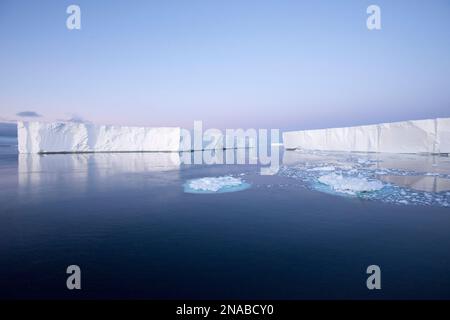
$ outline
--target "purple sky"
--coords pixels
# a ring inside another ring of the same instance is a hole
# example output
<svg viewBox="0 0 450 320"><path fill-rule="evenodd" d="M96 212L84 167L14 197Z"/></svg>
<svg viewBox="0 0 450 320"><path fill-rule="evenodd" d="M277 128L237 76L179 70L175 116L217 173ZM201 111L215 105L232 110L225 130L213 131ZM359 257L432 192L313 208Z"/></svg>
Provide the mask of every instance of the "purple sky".
<svg viewBox="0 0 450 320"><path fill-rule="evenodd" d="M1 0L0 5L0 121L21 119L46 121L74 119L106 124L191 127L194 120L203 120L206 127L303 129L354 125L404 120L450 116L450 1L297 1L124 1L41 1ZM73 3L79 4L82 14L82 29L69 31L66 27L66 7ZM372 3L381 7L382 30L370 31L366 28L367 8Z"/></svg>

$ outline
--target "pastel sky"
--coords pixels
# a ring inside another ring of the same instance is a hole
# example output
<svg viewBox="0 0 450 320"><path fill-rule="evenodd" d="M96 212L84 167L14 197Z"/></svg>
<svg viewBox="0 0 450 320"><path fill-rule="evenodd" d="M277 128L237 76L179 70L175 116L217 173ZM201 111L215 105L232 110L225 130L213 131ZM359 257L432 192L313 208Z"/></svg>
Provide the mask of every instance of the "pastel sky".
<svg viewBox="0 0 450 320"><path fill-rule="evenodd" d="M0 120L37 119L48 121L64 119L85 119L95 123L158 126L180 126L191 127L194 120L203 120L206 127L227 128L258 128L307 129L450 116L450 0L423 1L419 0L371 1L358 0L338 1L263 0L151 1L62 0L46 1L0 0ZM370 31L366 28L367 8L371 3L380 6L382 30ZM72 3L81 7L81 30L66 29L67 8Z"/></svg>

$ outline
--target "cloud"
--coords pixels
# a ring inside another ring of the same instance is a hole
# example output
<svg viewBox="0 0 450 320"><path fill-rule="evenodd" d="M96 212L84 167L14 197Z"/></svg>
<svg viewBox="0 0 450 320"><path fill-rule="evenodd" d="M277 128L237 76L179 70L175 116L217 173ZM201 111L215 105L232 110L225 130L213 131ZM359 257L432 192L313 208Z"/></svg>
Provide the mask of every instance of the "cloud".
<svg viewBox="0 0 450 320"><path fill-rule="evenodd" d="M41 115L33 111L21 111L23 112L19 112L15 115L22 117L41 117Z"/></svg>

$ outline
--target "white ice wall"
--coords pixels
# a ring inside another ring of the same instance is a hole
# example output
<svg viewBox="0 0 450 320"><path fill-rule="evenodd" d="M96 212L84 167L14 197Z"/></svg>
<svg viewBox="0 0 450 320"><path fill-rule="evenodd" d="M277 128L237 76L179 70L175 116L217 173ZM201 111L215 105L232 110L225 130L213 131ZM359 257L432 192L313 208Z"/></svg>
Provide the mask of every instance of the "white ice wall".
<svg viewBox="0 0 450 320"><path fill-rule="evenodd" d="M325 129L315 130L293 131L283 133L283 142L286 149L301 149L335 151L379 152L396 153L450 153L450 118L437 118L439 119L416 120L364 126Z"/></svg>
<svg viewBox="0 0 450 320"><path fill-rule="evenodd" d="M52 123L32 122L18 122L18 145L19 153L42 153L65 152L115 152L174 151L180 151L180 128L176 127L171 128L167 127L156 128L113 126L102 126L90 124L63 122Z"/></svg>
<svg viewBox="0 0 450 320"><path fill-rule="evenodd" d="M401 153L435 153L436 129L436 123L435 119L430 119L428 120L423 120L389 123L379 124L379 135L378 152Z"/></svg>
<svg viewBox="0 0 450 320"><path fill-rule="evenodd" d="M450 153L450 118L438 118L437 120L436 118L437 130L437 139L436 139L440 154L441 153Z"/></svg>

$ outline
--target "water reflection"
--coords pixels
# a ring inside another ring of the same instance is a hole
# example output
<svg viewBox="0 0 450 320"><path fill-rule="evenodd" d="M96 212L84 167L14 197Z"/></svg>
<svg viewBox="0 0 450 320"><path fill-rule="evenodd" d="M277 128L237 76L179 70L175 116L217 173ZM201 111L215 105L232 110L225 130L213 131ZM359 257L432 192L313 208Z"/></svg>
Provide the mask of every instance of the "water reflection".
<svg viewBox="0 0 450 320"><path fill-rule="evenodd" d="M29 154L18 154L18 182L21 191L31 194L44 190L51 192L59 192L58 187L70 185L72 191L85 191L94 186L97 187L103 183L105 185L113 179L115 184L120 183L127 175L139 173L143 177L151 178L153 182L158 181L172 181L178 178L178 171L180 167L180 157L178 153L95 153L91 154L53 154L49 155ZM164 173L164 178L159 176ZM124 181L129 184L129 181Z"/></svg>
<svg viewBox="0 0 450 320"><path fill-rule="evenodd" d="M450 191L450 179L443 178L434 176L399 176L388 175L384 176L379 176L380 180L400 186L420 191L433 192L437 192Z"/></svg>
<svg viewBox="0 0 450 320"><path fill-rule="evenodd" d="M450 174L450 158L445 156L433 155L396 154L368 153L354 153L324 152L305 152L286 150L283 155L283 164L290 166L305 163L324 163L340 165L346 164L363 163L371 163L372 168L381 169L396 169L421 173Z"/></svg>
<svg viewBox="0 0 450 320"><path fill-rule="evenodd" d="M56 186L66 184L72 184L72 189L83 191L88 190L95 184L120 183L133 184L128 179L126 175L139 173L133 177L137 182L143 178L158 185L180 180L179 169L195 165L199 161L204 165L223 165L230 161L233 165L246 164L258 164L261 175L278 175L278 166L272 166L279 161L272 156L280 154L272 150L266 166L262 165L261 154L255 150L214 150L213 152L203 151L179 153L106 153L84 154L54 154L50 155L18 154L18 182L21 190L31 194L41 187ZM280 155L284 166L310 169L315 166L333 166L337 169L352 170L362 172L369 172L384 182L420 191L433 192L450 191L450 157L427 155L361 153L315 152L283 151Z"/></svg>
<svg viewBox="0 0 450 320"><path fill-rule="evenodd" d="M180 165L180 157L178 153L88 153L80 154L51 154L47 155L31 154L19 154L19 164L18 169L20 173L59 172L87 172L88 167L93 166L104 173L113 172L131 172L166 171L179 169Z"/></svg>

